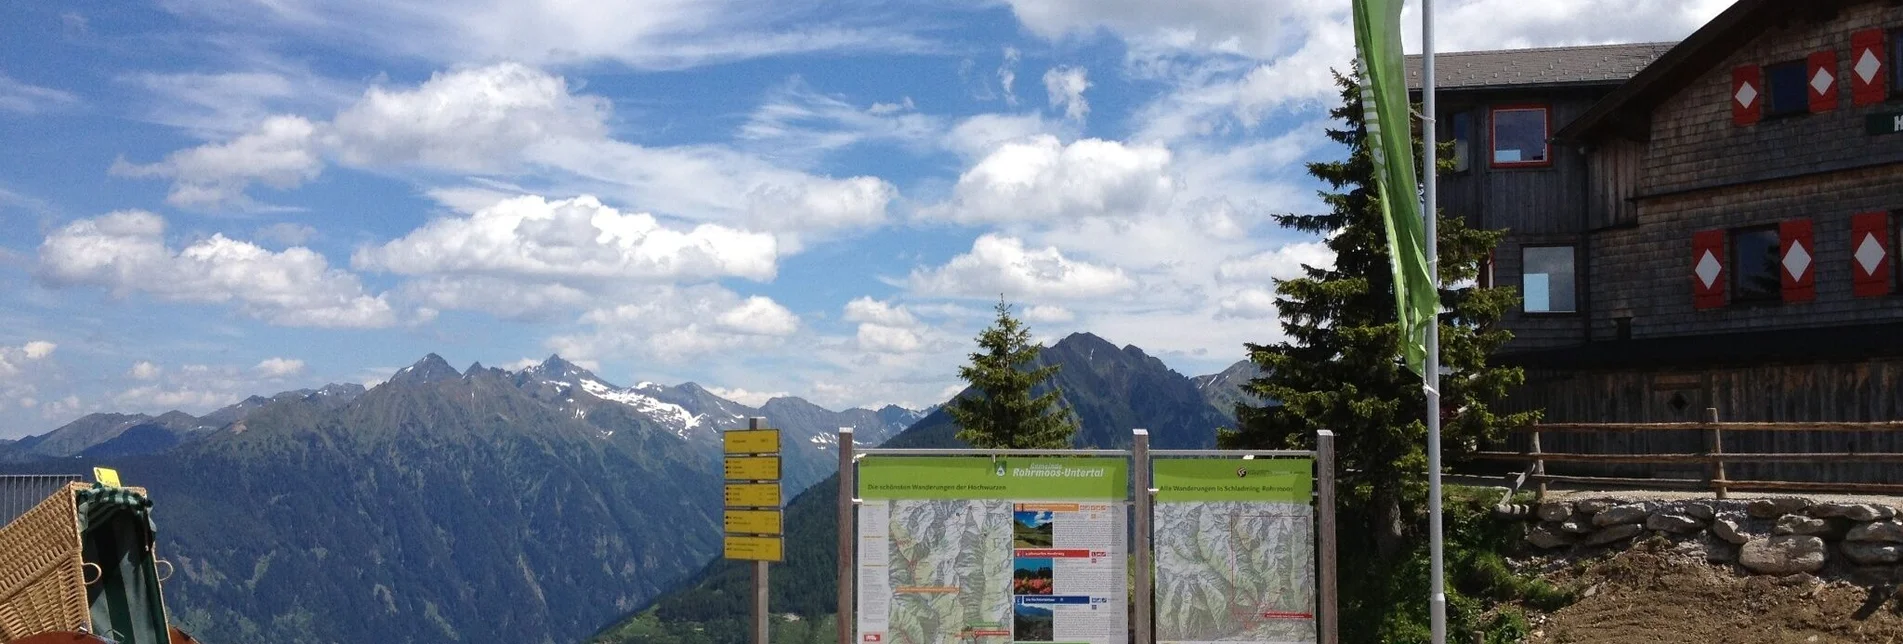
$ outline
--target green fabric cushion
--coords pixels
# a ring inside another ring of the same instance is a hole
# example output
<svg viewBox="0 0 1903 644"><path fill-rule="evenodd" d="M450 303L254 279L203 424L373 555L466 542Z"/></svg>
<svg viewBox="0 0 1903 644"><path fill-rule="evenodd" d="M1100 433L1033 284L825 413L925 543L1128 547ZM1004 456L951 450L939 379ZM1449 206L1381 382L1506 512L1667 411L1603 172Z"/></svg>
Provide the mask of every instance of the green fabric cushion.
<svg viewBox="0 0 1903 644"><path fill-rule="evenodd" d="M111 638L120 644L166 644L169 636L153 551L155 528L150 515L151 502L146 497L126 489L96 485L76 494L84 561L100 566L99 578L87 588L94 630L97 634Z"/></svg>

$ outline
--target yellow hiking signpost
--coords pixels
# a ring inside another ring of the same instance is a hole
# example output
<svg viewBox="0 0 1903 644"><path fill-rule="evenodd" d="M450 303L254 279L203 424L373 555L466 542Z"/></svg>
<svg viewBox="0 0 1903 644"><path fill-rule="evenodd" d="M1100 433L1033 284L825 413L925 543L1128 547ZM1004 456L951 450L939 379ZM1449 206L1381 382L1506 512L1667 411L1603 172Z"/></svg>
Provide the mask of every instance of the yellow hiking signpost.
<svg viewBox="0 0 1903 644"><path fill-rule="evenodd" d="M725 506L730 508L739 507L779 507L781 503L781 489L777 483L762 484L754 483L726 483L725 488Z"/></svg>
<svg viewBox="0 0 1903 644"><path fill-rule="evenodd" d="M760 456L738 456L728 455L724 463L725 478L730 481L742 480L751 481L773 481L776 486L780 476L780 459L778 455Z"/></svg>
<svg viewBox="0 0 1903 644"><path fill-rule="evenodd" d="M724 472L723 557L732 560L754 561L754 604L753 641L757 644L769 644L768 621L768 564L784 560L783 528L781 502L780 430L763 427L764 418L749 418L748 429L723 431Z"/></svg>

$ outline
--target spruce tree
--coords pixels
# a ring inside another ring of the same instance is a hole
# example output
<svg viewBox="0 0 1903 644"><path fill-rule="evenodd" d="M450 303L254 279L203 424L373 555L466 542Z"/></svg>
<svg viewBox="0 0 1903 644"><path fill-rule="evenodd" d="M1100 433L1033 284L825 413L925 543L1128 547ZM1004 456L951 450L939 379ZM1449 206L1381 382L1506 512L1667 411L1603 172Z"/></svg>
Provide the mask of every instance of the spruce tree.
<svg viewBox="0 0 1903 644"><path fill-rule="evenodd" d="M1056 449L1069 447L1077 428L1073 416L1061 402L1054 388L1040 396L1033 396L1033 388L1057 374L1059 365L1031 368L1043 347L1029 343L1029 329L1010 314L1010 307L1000 298L994 323L979 334L977 341L980 350L969 355L970 363L960 368L959 375L976 391L951 401L947 409L959 429L956 438L977 448L990 449Z"/></svg>
<svg viewBox="0 0 1903 644"><path fill-rule="evenodd" d="M1277 215L1281 226L1323 236L1336 257L1333 268L1305 267L1301 277L1278 281L1276 306L1288 339L1274 344L1246 344L1251 359L1264 373L1243 387L1259 399L1277 402L1266 406L1237 405L1238 428L1218 437L1226 448L1285 448L1311 445L1317 429L1336 431L1342 534L1372 535L1377 553L1394 556L1424 508L1426 486L1425 399L1422 380L1403 365L1382 214L1357 81L1336 73L1343 103L1330 112L1342 125L1327 135L1348 149L1345 160L1309 163L1308 172L1329 186L1322 194L1329 213ZM1503 428L1535 421L1536 413L1498 415L1490 406L1523 380L1520 369L1489 365L1486 358L1511 337L1496 324L1518 297L1511 289L1475 285L1481 264L1503 234L1470 228L1463 220L1440 213L1438 235L1440 266L1443 445L1452 456L1498 436Z"/></svg>

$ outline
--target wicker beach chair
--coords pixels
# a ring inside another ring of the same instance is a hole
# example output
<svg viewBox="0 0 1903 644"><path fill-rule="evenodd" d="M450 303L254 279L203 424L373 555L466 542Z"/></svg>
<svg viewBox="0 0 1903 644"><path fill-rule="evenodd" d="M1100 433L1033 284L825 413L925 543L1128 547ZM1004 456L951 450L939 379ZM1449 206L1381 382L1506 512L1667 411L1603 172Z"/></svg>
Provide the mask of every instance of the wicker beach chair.
<svg viewBox="0 0 1903 644"><path fill-rule="evenodd" d="M118 644L164 644L172 640L161 594L159 569L171 566L156 557L149 503L143 488L120 488L72 482L0 529L0 642L11 642L49 633L91 633Z"/></svg>

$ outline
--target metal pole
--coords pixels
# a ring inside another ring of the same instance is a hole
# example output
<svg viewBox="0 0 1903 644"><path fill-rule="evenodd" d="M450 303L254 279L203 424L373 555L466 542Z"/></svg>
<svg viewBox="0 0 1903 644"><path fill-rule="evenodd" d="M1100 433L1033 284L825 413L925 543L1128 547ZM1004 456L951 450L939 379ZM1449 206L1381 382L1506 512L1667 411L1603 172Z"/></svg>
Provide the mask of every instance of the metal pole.
<svg viewBox="0 0 1903 644"><path fill-rule="evenodd" d="M837 609L836 616L837 644L852 644L856 621L854 610L855 587L854 544L857 535L854 529L853 505L855 478L853 466L854 428L847 427L839 430L837 442L839 455L837 477L839 482L837 506L838 546L836 569L837 579Z"/></svg>
<svg viewBox="0 0 1903 644"><path fill-rule="evenodd" d="M1437 114L1433 0L1422 0L1423 58L1423 136L1425 184L1425 241L1430 280L1436 295L1436 313L1427 330L1425 389L1427 404L1430 539L1431 559L1431 623L1433 644L1445 644L1446 615L1445 608L1441 474L1441 439L1439 369L1438 289L1440 284L1437 236L1438 203L1437 186Z"/></svg>
<svg viewBox="0 0 1903 644"><path fill-rule="evenodd" d="M1318 626L1320 644L1339 644L1339 629L1337 569L1337 533L1335 501L1335 434L1328 430L1322 430L1318 432L1317 449L1315 455L1318 478L1317 492L1319 564L1318 581L1320 622Z"/></svg>
<svg viewBox="0 0 1903 644"><path fill-rule="evenodd" d="M1151 644L1154 635L1152 605L1153 599L1151 521L1153 503L1148 431L1144 429L1134 429L1133 434L1132 468L1134 487L1134 503L1135 577L1132 620L1135 644Z"/></svg>
<svg viewBox="0 0 1903 644"><path fill-rule="evenodd" d="M769 570L768 561L754 561L753 591L754 597L754 609L753 640L754 644L770 644L768 624L769 596ZM748 426L750 430L764 429L765 419L761 417L749 417Z"/></svg>

